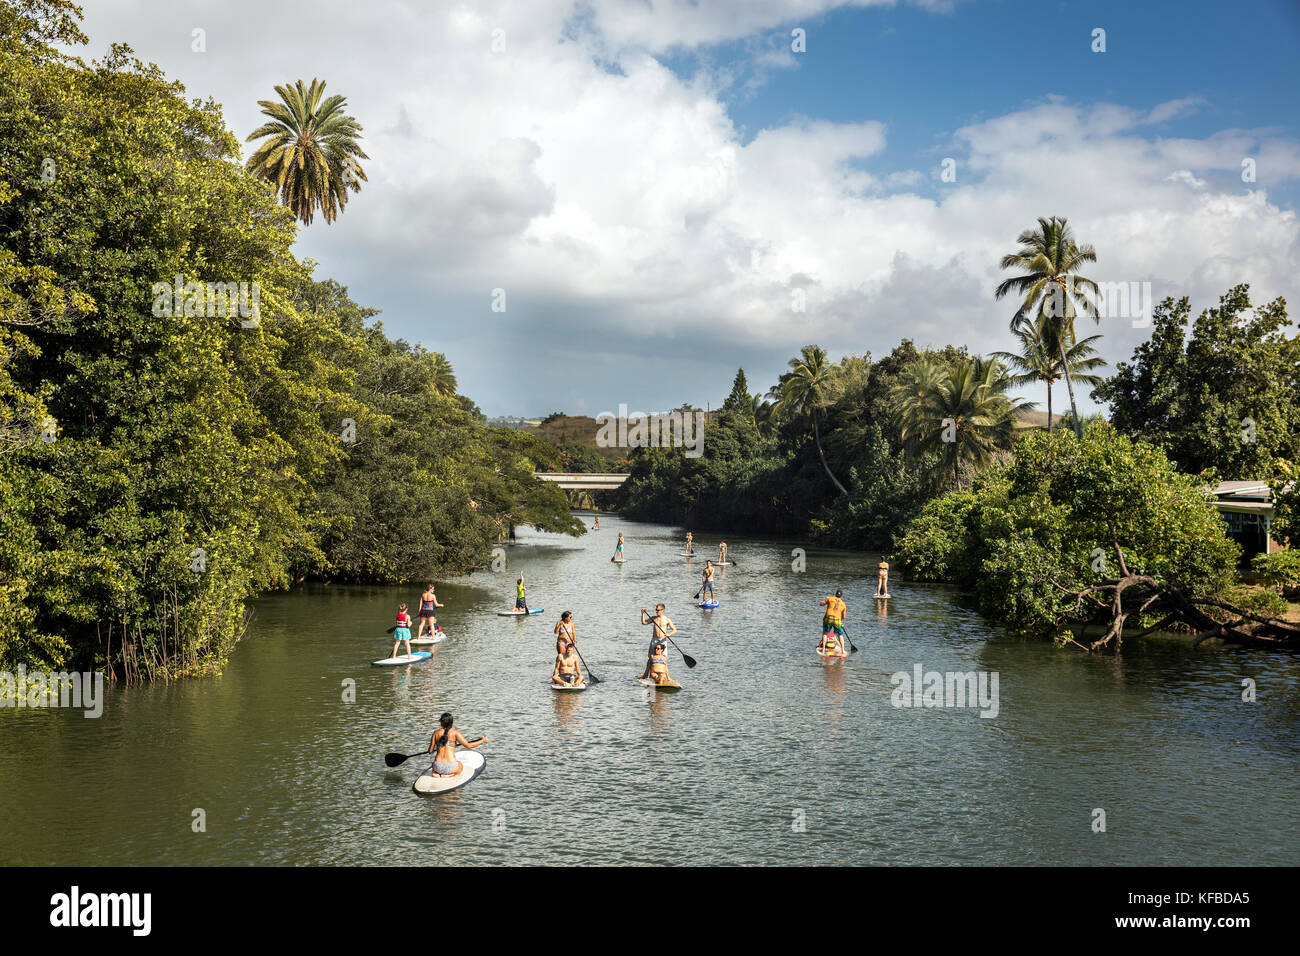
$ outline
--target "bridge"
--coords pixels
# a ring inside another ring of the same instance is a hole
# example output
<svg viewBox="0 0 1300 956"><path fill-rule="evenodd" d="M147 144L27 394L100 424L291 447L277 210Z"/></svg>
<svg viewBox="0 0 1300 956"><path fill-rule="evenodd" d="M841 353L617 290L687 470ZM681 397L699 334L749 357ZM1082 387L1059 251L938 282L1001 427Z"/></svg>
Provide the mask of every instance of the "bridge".
<svg viewBox="0 0 1300 956"><path fill-rule="evenodd" d="M564 489L583 490L607 490L619 487L629 476L625 473L566 473L538 472L536 476L540 479L554 483Z"/></svg>

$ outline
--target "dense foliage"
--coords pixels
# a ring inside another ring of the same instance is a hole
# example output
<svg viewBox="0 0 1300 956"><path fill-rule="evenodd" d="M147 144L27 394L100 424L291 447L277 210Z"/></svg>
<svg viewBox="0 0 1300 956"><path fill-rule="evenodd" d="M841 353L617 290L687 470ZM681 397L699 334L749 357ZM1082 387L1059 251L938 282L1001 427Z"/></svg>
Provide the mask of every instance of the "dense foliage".
<svg viewBox="0 0 1300 956"><path fill-rule="evenodd" d="M1219 594L1232 584L1239 547L1226 537L1224 521L1208 502L1199 480L1179 472L1158 447L1128 440L1105 422L1091 425L1080 442L1070 430L1031 433L1019 443L1014 463L984 473L971 491L956 491L929 502L897 538L894 555L904 573L919 580L952 581L973 595L983 612L1017 630L1064 636L1062 622L1078 611L1077 593L1121 573L1148 576L1155 587L1173 587L1193 596Z"/></svg>
<svg viewBox="0 0 1300 956"><path fill-rule="evenodd" d="M309 577L380 581L420 580L486 563L497 529L518 522L579 534L560 491L533 479L534 462L553 454L544 444L481 426L469 403L448 391L436 354L389 339L336 283L316 281L292 253L295 215L239 163L238 148L215 103L185 100L181 87L119 46L91 67L56 52L53 42L81 42L75 8L62 0L36 0L0 5L0 625L0 665L103 666L128 678L190 675L220 667L245 625L245 602L253 593Z"/></svg>
<svg viewBox="0 0 1300 956"><path fill-rule="evenodd" d="M1252 309L1247 285L1238 285L1221 297L1218 307L1206 309L1193 321L1188 298L1163 300L1154 311L1151 337L1136 348L1131 362L1120 362L1114 375L1094 390L1093 397L1110 406L1110 421L1124 433L1161 446L1183 471L1194 474L1212 470L1221 480L1265 480L1275 475L1277 460L1300 461L1300 336L1287 334L1290 323L1283 299Z"/></svg>

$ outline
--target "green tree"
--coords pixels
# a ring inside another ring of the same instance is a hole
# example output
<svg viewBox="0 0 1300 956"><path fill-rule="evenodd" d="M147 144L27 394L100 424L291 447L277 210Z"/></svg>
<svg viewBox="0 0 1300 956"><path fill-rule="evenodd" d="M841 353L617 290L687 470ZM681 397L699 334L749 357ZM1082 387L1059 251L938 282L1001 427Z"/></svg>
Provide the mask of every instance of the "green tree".
<svg viewBox="0 0 1300 956"><path fill-rule="evenodd" d="M1096 261L1096 254L1091 246L1078 246L1065 219L1054 216L1049 219L1038 218L1038 228L1023 231L1017 240L1021 247L1016 252L1003 256L999 266L1003 269L1019 269L1022 273L1002 281L995 289L995 297L998 301L1013 292L1022 300L1010 324L1013 331L1026 324L1034 324L1040 315L1059 321L1060 329L1056 337L1062 373L1067 385L1072 413L1077 424L1078 418L1070 366L1064 346L1075 341L1074 320L1079 310L1099 321L1095 306L1096 284L1076 271L1082 265Z"/></svg>
<svg viewBox="0 0 1300 956"><path fill-rule="evenodd" d="M721 407L744 412L752 412L751 396L748 390L748 383L743 368L737 370L730 393Z"/></svg>
<svg viewBox="0 0 1300 956"><path fill-rule="evenodd" d="M1024 322L1012 331L1021 344L1018 352L993 352L992 357L1004 362L1018 373L1011 376L1012 383L1017 386L1040 381L1047 385L1048 431L1053 429L1053 411L1052 392L1054 383L1063 377L1068 367L1073 380L1096 387L1103 380L1091 372L1106 365L1092 344L1102 339L1100 334L1066 344L1062 339L1064 329L1062 320L1041 313L1034 322Z"/></svg>
<svg viewBox="0 0 1300 956"><path fill-rule="evenodd" d="M998 451L1009 449L1017 425L1016 414L1033 403L1011 401L1005 394L1012 385L1002 365L996 361L977 358L949 364L925 356L916 362L895 389L895 397L902 422L902 439L913 444L917 453L935 455L939 468L953 477L954 485L960 486L962 469L980 470L993 462Z"/></svg>
<svg viewBox="0 0 1300 956"><path fill-rule="evenodd" d="M816 345L804 346L799 356L788 361L789 371L783 374L778 384L770 392L779 413L789 418L797 418L807 415L811 422L814 440L822 468L841 494L846 493L846 489L833 473L827 463L821 440L818 416L821 410L836 398L839 367L828 363L826 350Z"/></svg>
<svg viewBox="0 0 1300 956"><path fill-rule="evenodd" d="M1154 309L1151 337L1135 349L1131 361L1118 363L1115 374L1093 390L1093 398L1109 406L1111 422L1124 433L1159 445L1184 471L1196 474L1210 471L1227 480L1265 480L1277 474L1282 462L1300 461L1300 336L1291 333L1284 299L1252 309L1247 285L1238 285L1221 296L1217 307L1205 309L1192 322L1190 300L1167 298Z"/></svg>
<svg viewBox="0 0 1300 956"><path fill-rule="evenodd" d="M1081 441L1070 431L1032 432L1018 443L1015 463L982 475L971 492L955 492L930 502L896 539L894 557L904 571L926 579L950 580L976 596L982 612L1009 627L1098 650L1121 643L1127 625L1147 626L1182 622L1201 630L1233 584L1239 548L1226 537L1223 519L1207 502L1198 478L1179 473L1161 450L1149 444L1133 442L1103 422L1089 427ZM1101 637L1084 644L1086 629L1102 625ZM1251 627L1237 628L1249 640Z"/></svg>
<svg viewBox="0 0 1300 956"><path fill-rule="evenodd" d="M274 87L281 101L259 100L262 113L271 118L248 137L247 142L265 139L248 160L247 168L256 176L272 185L284 204L305 224L310 224L318 207L329 224L347 205L348 191L357 192L366 175L358 160L369 158L359 145L362 126L344 111L347 99L337 94L322 101L326 84L314 78L309 88L300 79L293 84Z"/></svg>

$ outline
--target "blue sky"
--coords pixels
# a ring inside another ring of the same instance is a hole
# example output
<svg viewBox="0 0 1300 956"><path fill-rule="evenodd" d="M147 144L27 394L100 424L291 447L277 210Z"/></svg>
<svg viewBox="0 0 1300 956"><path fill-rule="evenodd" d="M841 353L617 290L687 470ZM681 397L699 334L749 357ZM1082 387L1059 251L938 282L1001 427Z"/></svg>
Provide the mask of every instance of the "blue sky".
<svg viewBox="0 0 1300 956"><path fill-rule="evenodd" d="M1300 169L1298 3L1067 3L843 4L833 0L600 0L415 4L393 0L210 4L199 0L121 0L87 6L88 57L123 39L198 96L215 96L241 140L261 122L256 103L285 81L323 76L365 128L369 181L338 222L304 228L297 250L377 309L388 331L449 355L465 392L489 414L597 413L624 404L647 411L722 401L740 364L754 389L766 388L801 345L816 341L832 353L886 353L906 336L923 345L963 344L977 353L1010 348L1007 304L992 301L997 259L1038 216L1063 215L1100 254L1093 279L1150 283L1155 297L1189 295L1197 312L1237 282L1250 282L1257 301L1283 294L1296 302L1300 235L1295 208ZM1112 362L1127 358L1146 333L1139 323L1106 320L1102 352ZM790 51L794 27L806 30L806 53ZM1090 50L1096 27L1106 30L1106 53ZM1256 161L1257 181L1242 182L1241 161ZM956 162L956 182L938 177L945 157ZM496 289L506 292L506 312L491 311ZM193 30L205 30L205 50L194 51Z"/></svg>

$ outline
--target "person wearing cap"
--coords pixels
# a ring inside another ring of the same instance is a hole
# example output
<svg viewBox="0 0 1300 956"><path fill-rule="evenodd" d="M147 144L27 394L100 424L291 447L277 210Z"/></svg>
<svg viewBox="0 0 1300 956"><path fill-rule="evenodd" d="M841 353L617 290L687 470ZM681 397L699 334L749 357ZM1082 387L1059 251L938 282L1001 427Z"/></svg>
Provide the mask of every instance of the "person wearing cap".
<svg viewBox="0 0 1300 956"><path fill-rule="evenodd" d="M838 589L833 596L828 596L819 602L819 606L826 606L822 624L823 636L818 648L830 653L841 653L844 635L843 624L846 612L846 605L842 598L842 589Z"/></svg>

